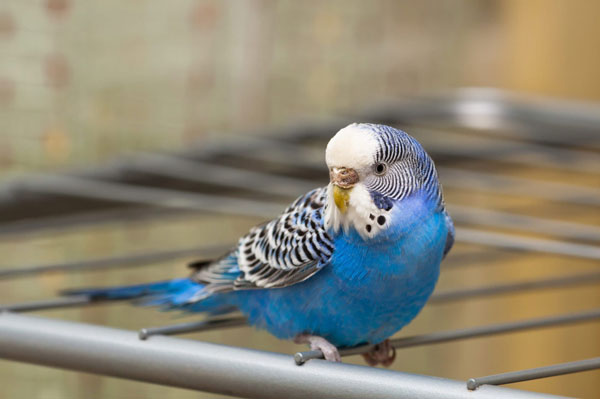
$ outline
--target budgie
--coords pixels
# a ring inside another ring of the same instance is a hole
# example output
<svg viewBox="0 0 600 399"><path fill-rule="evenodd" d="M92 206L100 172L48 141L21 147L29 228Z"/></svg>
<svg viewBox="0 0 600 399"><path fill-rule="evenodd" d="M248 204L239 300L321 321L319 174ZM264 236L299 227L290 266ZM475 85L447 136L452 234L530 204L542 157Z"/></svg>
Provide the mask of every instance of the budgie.
<svg viewBox="0 0 600 399"><path fill-rule="evenodd" d="M71 294L86 294L92 300L133 299L144 304L217 315L239 310L246 316L249 324L266 330L276 337L310 345L312 350L320 350L328 361L340 361L339 348L368 343L375 347L363 356L370 365L389 365L396 355L388 339L414 318L422 309L436 285L442 260L452 247L454 240L453 222L446 210L441 187L433 161L418 142L405 132L385 125L354 123L340 130L328 143L325 154L330 178L329 184L300 196L278 217L267 223L252 228L229 253L216 260L193 263L190 277L131 286L75 290Z"/></svg>

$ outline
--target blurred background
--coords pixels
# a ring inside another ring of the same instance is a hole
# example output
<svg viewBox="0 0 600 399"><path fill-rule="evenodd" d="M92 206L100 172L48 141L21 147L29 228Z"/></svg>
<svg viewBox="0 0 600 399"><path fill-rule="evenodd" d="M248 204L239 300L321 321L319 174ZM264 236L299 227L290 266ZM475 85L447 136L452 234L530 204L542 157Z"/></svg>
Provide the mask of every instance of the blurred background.
<svg viewBox="0 0 600 399"><path fill-rule="evenodd" d="M377 1L366 4L360 1L295 2L291 1L220 2L216 1L119 1L87 2L72 0L4 0L0 6L0 164L2 173L91 164L134 150L177 148L196 140L217 137L226 133L289 123L300 118L313 118L358 109L379 100L463 86L488 86L544 95L583 100L600 100L600 64L598 15L600 6L597 2L556 0L508 1Z"/></svg>
<svg viewBox="0 0 600 399"><path fill-rule="evenodd" d="M89 168L142 151L178 150L190 146L201 147L252 132L286 126L299 121L317 121L347 115L393 99L448 92L461 87L494 87L531 95L591 102L600 101L600 2L556 0L454 1L248 1L242 2L145 0L88 2L72 0L3 0L0 4L0 177L7 181L31 173ZM119 255L153 249L231 243L263 217L198 216L138 221L117 221L98 226L0 236L1 269ZM533 342L528 334L400 351L394 369L463 380L469 377L595 356L600 353L599 326L586 325L570 329L539 332ZM131 397L162 398L206 397L194 392L0 361L0 398ZM600 305L598 285L575 289L563 289L560 296L548 292L429 308L406 330L407 334L482 324L487 320L509 320ZM184 258L143 268L68 274L54 273L13 280L0 280L0 304L51 297L61 288L94 284L121 284L186 274ZM173 322L173 315L117 305L52 311L43 315L132 329ZM535 254L507 262L505 258L487 261L500 265L477 274L481 278L537 277L568 270L597 270L598 262ZM599 374L586 373L514 385L519 388L584 397L600 397ZM549 205L545 210L535 201L501 201L478 193L475 202L506 207L514 203L523 212L600 226L598 207L582 210ZM301 348L246 328L195 335L201 339L290 353ZM529 175L600 187L600 174L574 175L531 171ZM473 276L471 270L457 269L442 277L441 287L452 287ZM447 190L448 203L470 204L463 192ZM460 243L454 251L458 255L479 249Z"/></svg>

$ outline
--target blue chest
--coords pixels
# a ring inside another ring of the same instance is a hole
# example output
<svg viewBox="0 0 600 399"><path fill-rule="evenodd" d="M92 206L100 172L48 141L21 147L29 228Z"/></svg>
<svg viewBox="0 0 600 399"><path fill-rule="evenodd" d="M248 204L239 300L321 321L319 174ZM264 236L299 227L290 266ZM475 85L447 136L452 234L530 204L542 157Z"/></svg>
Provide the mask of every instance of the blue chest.
<svg viewBox="0 0 600 399"><path fill-rule="evenodd" d="M374 239L364 240L353 230L335 235L335 250L329 265L325 266L320 272L303 282L286 288L240 292L238 306L247 315L252 323L264 328L280 338L291 338L297 334L305 332L322 336L337 346L351 346L365 342L377 343L389 337L413 319L423 307L434 288L437 280L447 233L444 215L431 209L418 200L396 210L389 228L383 231Z"/></svg>

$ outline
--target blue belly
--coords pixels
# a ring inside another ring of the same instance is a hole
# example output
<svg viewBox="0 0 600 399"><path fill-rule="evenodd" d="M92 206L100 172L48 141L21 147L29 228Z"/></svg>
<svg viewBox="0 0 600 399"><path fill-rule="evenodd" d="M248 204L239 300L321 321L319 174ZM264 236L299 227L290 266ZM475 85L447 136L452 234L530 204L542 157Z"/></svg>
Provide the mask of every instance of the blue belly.
<svg viewBox="0 0 600 399"><path fill-rule="evenodd" d="M392 217L392 227L370 242L365 241L352 230L346 234L338 234L335 238L335 251L330 263L318 273L302 283L279 289L237 291L233 301L248 318L251 324L264 328L279 338L288 339L305 332L324 337L336 346L353 346L364 342L377 343L391 336L414 318L422 308L434 289L438 276L447 234L447 229L444 215L425 206L419 201L400 209Z"/></svg>

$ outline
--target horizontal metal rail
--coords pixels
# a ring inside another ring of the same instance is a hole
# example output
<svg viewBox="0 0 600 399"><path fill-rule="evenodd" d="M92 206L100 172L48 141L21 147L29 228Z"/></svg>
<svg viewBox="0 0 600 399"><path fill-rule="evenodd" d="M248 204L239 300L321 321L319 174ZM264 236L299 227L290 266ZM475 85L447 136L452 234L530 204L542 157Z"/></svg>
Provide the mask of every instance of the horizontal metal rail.
<svg viewBox="0 0 600 399"><path fill-rule="evenodd" d="M446 130L416 127L406 128L430 153L460 157L477 158L528 165L534 167L557 168L583 172L597 173L597 158L595 154L577 149L562 148L524 141L522 137L518 138L508 136L500 138L488 135L483 135L479 132L457 133L451 130ZM301 155L306 158L306 150L302 151L302 141L309 139L329 140L337 130L345 126L348 122L344 123L340 121L338 126L325 126L317 131L307 132L300 132L282 137L289 140L285 142L280 139L281 135L268 137L260 136L243 141L247 146L228 147L220 149L221 153L244 156L250 146L255 150L267 149L269 152L275 149L291 155L293 160L298 160Z"/></svg>
<svg viewBox="0 0 600 399"><path fill-rule="evenodd" d="M545 181L492 172L479 171L443 166L438 167L442 184L446 187L467 188L465 189L486 191L500 194L524 196L584 205L600 206L600 192L598 188L559 182ZM241 157L246 161L265 162L265 161L295 168L305 168L317 173L323 173L326 169L322 153L316 155L315 151L308 150L304 145L286 143L281 149L282 142L274 139L260 138L260 142L264 143L264 147L243 153L231 152ZM223 149L222 153L230 153L227 149Z"/></svg>
<svg viewBox="0 0 600 399"><path fill-rule="evenodd" d="M600 206L600 188L550 181L544 181L527 178L480 171L476 171L458 168L440 167L439 172L441 184L445 187L458 188L499 194L504 195L519 196L583 205Z"/></svg>
<svg viewBox="0 0 600 399"><path fill-rule="evenodd" d="M516 144L532 144L540 147L534 149L533 152L545 152L545 149L550 149L551 154L557 149L558 159L565 158L569 159L568 152L574 150L579 152L583 148L587 155L591 154L588 150L596 144L600 144L597 134L597 127L592 127L593 131L580 132L576 131L572 131L573 135L566 135L562 132L558 131L545 129L526 129L513 127L512 129L500 128L469 129L453 123L450 125L429 125L412 124L406 124L408 130L418 136L426 136L437 137L437 135L448 135L453 139L469 138L473 136L484 139L503 140L507 142L512 142ZM397 125L403 124L401 120L390 123ZM567 154L561 156L561 150L566 150ZM578 133L584 133L578 137ZM491 145L496 144L492 142Z"/></svg>
<svg viewBox="0 0 600 399"><path fill-rule="evenodd" d="M390 340L391 345L395 348L402 348L442 343L479 337L524 331L534 329L552 327L577 323L600 320L600 308L587 311L518 321L461 329L398 338ZM324 357L319 349L296 353L294 357L298 365L312 359L320 359ZM348 356L360 354L368 352L374 348L374 345L361 345L351 348L343 349L339 352L343 356Z"/></svg>
<svg viewBox="0 0 600 399"><path fill-rule="evenodd" d="M457 229L456 241L515 250L530 251L583 258L592 259L596 260L600 259L600 246L573 243L547 239L535 238L521 236L510 234L493 232L469 228L461 227Z"/></svg>
<svg viewBox="0 0 600 399"><path fill-rule="evenodd" d="M76 307L93 303L88 296L68 296L59 298L44 300L26 302L8 305L0 305L0 312L19 312L17 313L54 309L59 308Z"/></svg>
<svg viewBox="0 0 600 399"><path fill-rule="evenodd" d="M139 338L143 340L147 339L152 336L159 335L174 335L195 332L199 332L225 328L238 327L247 325L247 322L245 318L240 316L231 316L233 317L221 318L210 318L197 322L191 322L155 327L144 328L139 331Z"/></svg>
<svg viewBox="0 0 600 399"><path fill-rule="evenodd" d="M184 213L189 213L193 211L187 209L179 210L160 208L149 206L141 206L136 205L98 210L86 210L81 212L24 219L15 221L5 222L0 224L0 238L36 234L47 234L51 232L71 231L74 228L94 228L101 225L125 223L139 221L146 221L151 218L165 218L181 216Z"/></svg>
<svg viewBox="0 0 600 399"><path fill-rule="evenodd" d="M555 396L492 386L484 386L474 392L468 390L464 382L354 365L321 361L313 361L301 367L296 366L291 356L274 353L161 336L156 336L144 341L134 332L70 322L4 313L0 317L0 358L67 369L240 397L265 399L276 398L304 399L308 397L357 399L372 398L474 398L547 398Z"/></svg>
<svg viewBox="0 0 600 399"><path fill-rule="evenodd" d="M43 273L52 272L94 270L117 267L129 267L149 265L170 260L186 257L194 255L201 256L212 257L220 255L234 246L234 243L201 247L191 247L172 250L167 250L144 253L136 253L119 256L89 259L44 265L38 265L9 268L0 268L0 279L23 277ZM597 280L592 275L592 280ZM577 278L575 275L571 278ZM584 248L589 249L586 245Z"/></svg>
<svg viewBox="0 0 600 399"><path fill-rule="evenodd" d="M447 205L450 214L455 223L462 223L490 227L509 229L544 234L565 239L595 241L600 241L600 227L594 225L537 217L509 212L489 209L478 208L470 206L464 206L453 203Z"/></svg>
<svg viewBox="0 0 600 399"><path fill-rule="evenodd" d="M24 190L34 192L48 192L77 197L129 202L138 205L158 206L173 210L214 210L212 201L221 199L220 205L232 204L238 209L231 212L241 213L239 205L258 206L259 211L251 216L269 214L267 202L236 199L226 196L218 196L118 183L113 183L80 177L56 176L33 176L4 186L3 192L6 197ZM174 156L144 154L131 161L134 170L148 166L154 173L192 181L210 183L239 188L254 189L259 192L293 196L312 187L311 180L277 176L263 172L247 171L237 168L214 165L209 163L186 160ZM537 196L541 198L594 205L600 205L600 191L592 188L553 182L544 182L484 172L478 172L449 168L440 168L442 179L445 185L496 192L501 194ZM486 211L456 206L456 222L471 222L481 215L486 225L521 229L536 232L544 231L562 237L569 238L598 240L598 229L592 226L517 215L505 212ZM44 221L4 224L1 233L5 234L37 226L44 227ZM297 157L299 147L288 143L284 156L278 156L278 160L290 162L289 154L295 147ZM107 169L121 173L127 172L129 162L120 162ZM59 224L62 219L48 218L48 224ZM320 160L313 166L321 171L325 169ZM85 193L77 192L90 187L95 189ZM307 158L302 157L297 166L307 162ZM267 147L277 148L280 142L276 142ZM272 151L262 155L272 156L278 151ZM273 140L259 139L260 143ZM250 152L251 156L261 152ZM205 165L209 171L201 170Z"/></svg>
<svg viewBox="0 0 600 399"><path fill-rule="evenodd" d="M215 257L221 255L226 251L233 247L233 243L229 245L217 245L201 247L196 246L188 248L150 252L146 253L137 253L119 256L98 258L52 264L28 266L0 269L0 280L9 278L22 277L44 273L55 272L95 270L112 268L117 267L121 268L124 267L145 266L180 258L195 256Z"/></svg>
<svg viewBox="0 0 600 399"><path fill-rule="evenodd" d="M581 273L564 276L535 280L511 282L500 284L499 283L470 288L466 288L434 292L430 299L430 303L447 303L447 302L507 294L536 290L556 288L565 288L571 286L577 286L595 284L600 283L600 272L593 272L591 273Z"/></svg>
<svg viewBox="0 0 600 399"><path fill-rule="evenodd" d="M521 96L490 88L469 88L453 91L452 95L403 99L376 105L360 114L359 120L374 120L386 123L421 124L446 126L451 125L483 132L492 130L493 134L516 139L531 139L563 145L575 145L582 144L593 145L598 142L597 130L600 123L600 108L597 104ZM356 120L356 114L352 113L351 117ZM565 130L570 133L564 135Z"/></svg>
<svg viewBox="0 0 600 399"><path fill-rule="evenodd" d="M37 185L52 193L70 195L79 197L138 203L169 208L226 213L249 216L272 217L281 212L284 206L277 202L240 199L231 197L208 194L189 193L173 190L134 186L128 184L104 182L95 180L88 180L77 177L50 175L40 179ZM530 250L591 259L600 259L600 248L595 246L517 236L504 233L496 233L475 229L461 228L456 240L472 243L496 247L524 250Z"/></svg>
<svg viewBox="0 0 600 399"><path fill-rule="evenodd" d="M282 211L282 205L270 202L246 200L229 196L222 196L211 194L184 192L184 191L110 182L65 175L45 175L29 178L19 183L19 190L41 191L59 195L138 204L169 208L234 214L243 216L262 217L270 217Z"/></svg>
<svg viewBox="0 0 600 399"><path fill-rule="evenodd" d="M476 158L530 166L536 168L557 169L588 173L598 173L598 162L597 155L586 151L561 148L512 140L508 138L497 139L493 137L471 134L467 137L463 134L455 133L451 131L431 131L417 128L408 132L415 136L429 153L448 155L460 158Z"/></svg>
<svg viewBox="0 0 600 399"><path fill-rule="evenodd" d="M224 186L281 196L289 196L294 197L315 188L314 182L310 180L285 177L245 169L219 165L208 162L196 160L189 160L171 155L154 153L137 155L130 160L123 163L121 172L137 171L177 179L184 179L191 182L214 184L220 186ZM323 169L325 178L327 169Z"/></svg>
<svg viewBox="0 0 600 399"><path fill-rule="evenodd" d="M481 386L486 384L495 385L499 385L550 377L580 372L600 369L600 357L599 357L542 367L511 372L504 373L482 377L472 378L467 381L467 386L469 390L474 390Z"/></svg>
<svg viewBox="0 0 600 399"><path fill-rule="evenodd" d="M392 339L390 344L396 348L402 348L435 344L480 337L544 328L553 327L600 320L600 309L595 309L590 311L552 316L498 324L432 333ZM235 327L240 327L246 325L246 319L241 316L233 316L225 318L211 318L195 322L189 322L157 327L139 329L138 338L144 340L157 335L173 335ZM67 298L50 301L41 304L34 302L1 308L0 312L5 311L24 312L32 310L48 309L53 307L76 306L94 303L84 297ZM294 357L297 364L302 364L309 360L322 358L321 351L309 351L296 353ZM356 347L343 349L340 352L343 357L365 353L372 349L374 345L361 345Z"/></svg>
<svg viewBox="0 0 600 399"><path fill-rule="evenodd" d="M124 172L132 168L141 172L150 172L158 175L196 182L219 184L235 188L241 188L271 194L294 197L315 188L314 180L276 176L269 173L250 171L239 168L221 166L206 162L194 160L186 160L175 156L154 153L139 155L122 166ZM516 214L512 213L462 206L454 204L450 208L455 222L469 222L497 227L514 228L539 233L551 234L559 237L600 241L600 228L595 226ZM600 204L600 191L590 192L586 187L561 185L557 183L544 185L546 191L551 190L550 197L556 197L560 191L574 197L580 202L583 198L590 198L596 204ZM467 184L459 176L466 172L469 179L477 178L478 188L481 180L488 181L488 174L482 175L473 172L445 168L446 172L456 176L461 185ZM531 192L528 182L519 181L523 186L527 185L527 193ZM524 188L512 193L524 194ZM511 183L515 182L509 177Z"/></svg>
<svg viewBox="0 0 600 399"><path fill-rule="evenodd" d="M484 286L469 288L465 288L435 292L428 301L433 304L464 300L512 293L555 288L562 288L600 283L600 272L593 272L591 273L582 273L565 276L529 281L522 281L500 284L493 284ZM0 305L0 311L4 310L16 312L26 312L81 305L92 303L83 297L79 300L69 297L60 298L5 305Z"/></svg>

